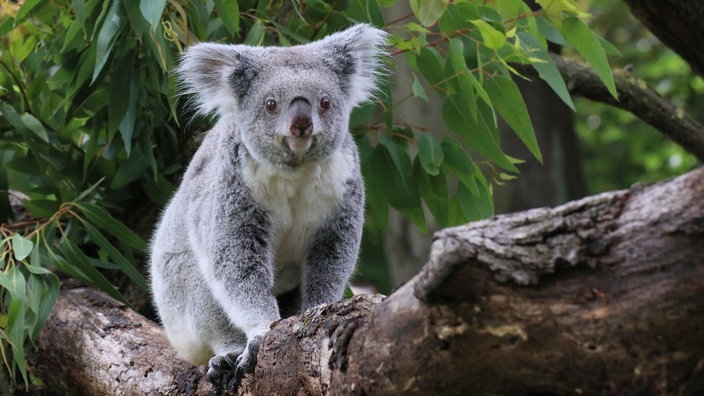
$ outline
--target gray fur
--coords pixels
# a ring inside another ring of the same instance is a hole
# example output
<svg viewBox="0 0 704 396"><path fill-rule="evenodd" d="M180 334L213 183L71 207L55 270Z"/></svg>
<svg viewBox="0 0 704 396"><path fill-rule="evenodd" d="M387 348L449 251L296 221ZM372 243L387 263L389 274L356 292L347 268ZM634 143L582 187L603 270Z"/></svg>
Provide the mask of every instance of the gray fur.
<svg viewBox="0 0 704 396"><path fill-rule="evenodd" d="M364 192L357 149L347 128L351 109L373 96L386 34L367 25L357 25L313 43L287 48L202 43L188 48L177 71L184 93L192 94L199 113L215 113L220 117L194 156L174 197L164 212L151 244L151 270L154 301L171 343L182 357L199 365L210 361L209 376L218 385L227 382L227 366L234 366L237 383L243 373L253 370L260 341L272 322L280 318L280 309L298 311L339 299L357 260L363 222Z"/></svg>

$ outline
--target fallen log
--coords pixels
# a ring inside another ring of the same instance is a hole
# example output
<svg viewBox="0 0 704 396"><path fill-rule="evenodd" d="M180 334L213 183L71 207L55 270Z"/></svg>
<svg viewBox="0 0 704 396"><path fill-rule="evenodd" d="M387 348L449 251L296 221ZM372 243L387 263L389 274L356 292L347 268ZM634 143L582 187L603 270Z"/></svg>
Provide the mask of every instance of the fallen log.
<svg viewBox="0 0 704 396"><path fill-rule="evenodd" d="M700 395L704 391L704 167L670 181L593 196L552 209L535 209L436 232L431 257L419 274L387 297L365 296L311 309L304 314L275 322L261 345L255 372L245 377L239 394L280 395L454 395ZM65 290L39 341L40 375L50 384L56 378L67 389L84 394L131 394L134 382L171 384L170 393L189 394L207 392L202 370L185 364L174 357L158 327L139 317L123 318L110 312L130 313L127 308L89 289ZM169 393L156 388L141 393Z"/></svg>

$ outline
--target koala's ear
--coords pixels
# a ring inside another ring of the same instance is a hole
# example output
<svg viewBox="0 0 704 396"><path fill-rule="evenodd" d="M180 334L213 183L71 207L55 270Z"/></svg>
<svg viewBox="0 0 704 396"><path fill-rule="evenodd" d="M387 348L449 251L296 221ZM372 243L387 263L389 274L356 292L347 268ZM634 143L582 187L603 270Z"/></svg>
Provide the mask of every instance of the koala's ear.
<svg viewBox="0 0 704 396"><path fill-rule="evenodd" d="M238 99L244 96L249 88L249 83L256 77L257 69L248 53L249 49L245 46L210 43L201 43L187 48L175 72L180 81L179 89L181 95L191 94L193 103L197 113L205 115L213 113L223 114L234 111L238 105Z"/></svg>
<svg viewBox="0 0 704 396"><path fill-rule="evenodd" d="M382 30L373 27L367 24L357 24L343 31L330 35L310 45L322 47L321 56L324 62L338 74L344 90L347 94L352 108L372 98L378 89L377 84L378 77L382 74L384 57L386 53L386 38L388 34Z"/></svg>

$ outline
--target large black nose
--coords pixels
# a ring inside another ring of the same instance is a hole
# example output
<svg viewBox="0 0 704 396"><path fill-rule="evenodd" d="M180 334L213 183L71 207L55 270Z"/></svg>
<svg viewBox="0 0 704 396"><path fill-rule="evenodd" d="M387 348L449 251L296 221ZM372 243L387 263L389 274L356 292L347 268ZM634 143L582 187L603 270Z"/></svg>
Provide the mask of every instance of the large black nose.
<svg viewBox="0 0 704 396"><path fill-rule="evenodd" d="M290 131L293 136L302 137L307 137L311 135L313 130L313 126L311 114L312 114L312 107L306 99L300 98L296 98L292 102L289 108L289 114L291 122Z"/></svg>

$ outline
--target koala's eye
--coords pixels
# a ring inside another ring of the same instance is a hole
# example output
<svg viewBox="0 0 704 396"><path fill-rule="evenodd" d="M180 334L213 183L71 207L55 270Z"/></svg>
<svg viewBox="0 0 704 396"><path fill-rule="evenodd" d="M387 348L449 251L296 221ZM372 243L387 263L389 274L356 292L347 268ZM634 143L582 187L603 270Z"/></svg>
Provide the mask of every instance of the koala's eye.
<svg viewBox="0 0 704 396"><path fill-rule="evenodd" d="M323 96L320 100L320 105L321 109L325 110L329 110L331 104L328 96Z"/></svg>
<svg viewBox="0 0 704 396"><path fill-rule="evenodd" d="M265 100L265 108L267 112L272 113L277 110L277 104L276 100L275 100L271 98Z"/></svg>

